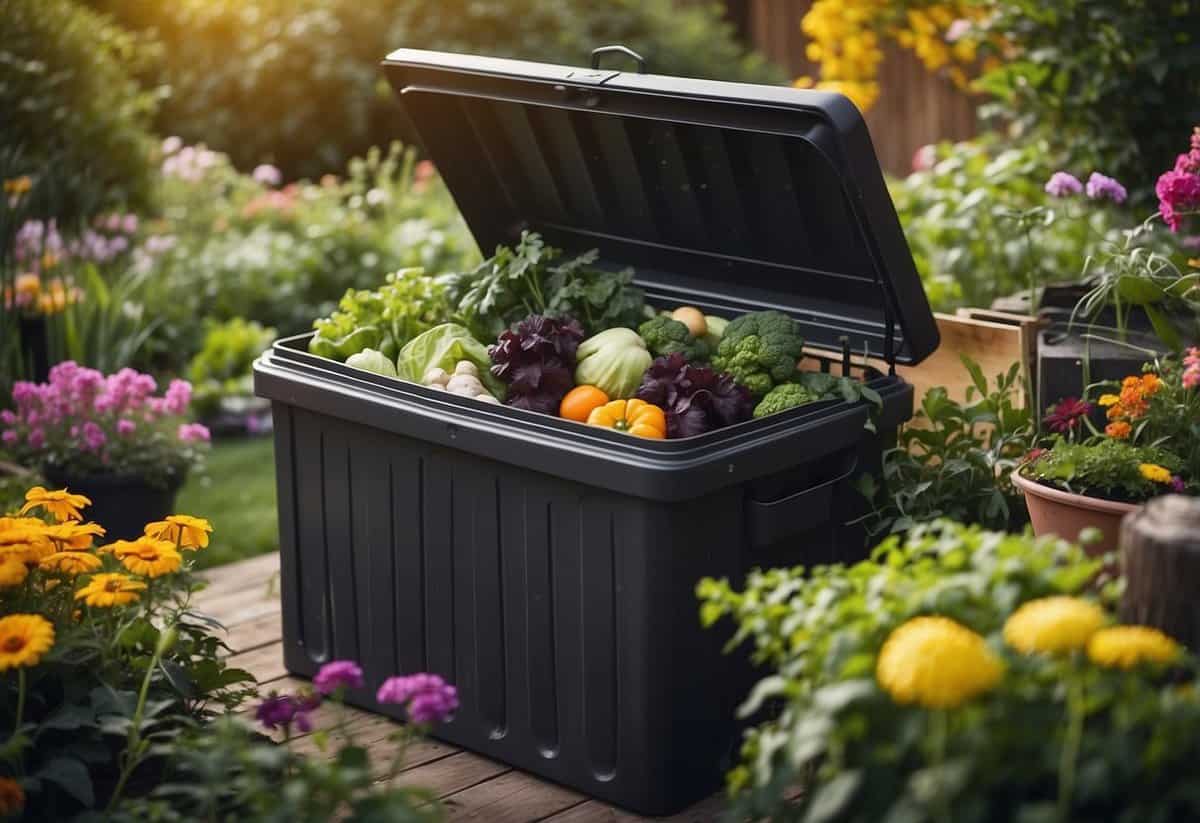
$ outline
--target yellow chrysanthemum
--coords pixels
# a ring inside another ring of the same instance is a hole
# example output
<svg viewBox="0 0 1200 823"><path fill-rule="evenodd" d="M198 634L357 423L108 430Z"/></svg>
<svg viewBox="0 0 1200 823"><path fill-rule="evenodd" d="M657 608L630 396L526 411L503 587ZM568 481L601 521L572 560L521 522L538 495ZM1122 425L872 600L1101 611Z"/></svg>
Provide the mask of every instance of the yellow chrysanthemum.
<svg viewBox="0 0 1200 823"><path fill-rule="evenodd" d="M1108 407L1116 405L1120 402L1120 397L1115 394L1108 393L1109 394L1102 394L1098 400L1098 404L1103 407Z"/></svg>
<svg viewBox="0 0 1200 823"><path fill-rule="evenodd" d="M71 575L85 574L99 569L102 564L101 560L94 555L83 551L64 551L55 553L41 559L39 565L42 570Z"/></svg>
<svg viewBox="0 0 1200 823"><path fill-rule="evenodd" d="M66 488L59 490L48 490L41 486L35 486L27 491L25 497L26 501L19 513L24 514L39 507L52 515L61 523L69 520L82 520L80 509L91 504L91 500L83 495L70 493Z"/></svg>
<svg viewBox="0 0 1200 823"><path fill-rule="evenodd" d="M1142 662L1161 663L1171 663L1181 654L1181 647L1171 638L1159 630L1143 626L1117 626L1099 630L1090 639L1087 646L1088 657L1095 663L1102 666L1129 669Z"/></svg>
<svg viewBox="0 0 1200 823"><path fill-rule="evenodd" d="M79 550L91 548L94 542L94 538L105 534L105 529L97 523L80 523L76 521L70 521L44 527L43 534L49 539L59 545L60 549Z"/></svg>
<svg viewBox="0 0 1200 823"><path fill-rule="evenodd" d="M1169 470L1157 464L1143 463L1139 465L1139 471L1142 477L1151 482L1162 484L1169 484L1172 480L1172 476Z"/></svg>
<svg viewBox="0 0 1200 823"><path fill-rule="evenodd" d="M84 599L88 606L105 608L126 605L139 599L139 592L147 588L146 584L121 573L101 573L93 576L87 585L75 592L74 599Z"/></svg>
<svg viewBox="0 0 1200 823"><path fill-rule="evenodd" d="M206 519L177 514L168 516L165 520L148 524L145 528L145 535L152 538L168 540L185 550L192 550L207 547L209 543L209 535L213 530L211 524Z"/></svg>
<svg viewBox="0 0 1200 823"><path fill-rule="evenodd" d="M0 588L9 588L17 586L24 582L29 573L28 568L22 560L12 557L2 557L0 561Z"/></svg>
<svg viewBox="0 0 1200 823"><path fill-rule="evenodd" d="M15 668L35 666L41 658L54 644L55 634L53 626L49 621L40 615L28 614L14 614L0 619L0 673Z"/></svg>
<svg viewBox="0 0 1200 823"><path fill-rule="evenodd" d="M1006 643L1024 654L1068 652L1084 648L1093 634L1104 626L1107 616L1097 604L1079 598L1064 596L1053 596L1027 602L1015 611L1004 624L1003 633Z"/></svg>
<svg viewBox="0 0 1200 823"><path fill-rule="evenodd" d="M174 543L149 537L144 537L114 548L113 552L128 570L142 576L154 578L177 571L181 567L182 558L175 548Z"/></svg>
<svg viewBox="0 0 1200 823"><path fill-rule="evenodd" d="M0 559L14 558L23 562L33 564L54 551L54 546L46 537L44 533L46 527L44 523L36 518L11 517L1 517L0 522Z"/></svg>
<svg viewBox="0 0 1200 823"><path fill-rule="evenodd" d="M953 708L993 688L1002 677L1003 667L999 658L987 645L981 636L951 619L940 617L918 617L908 621L893 631L883 645L877 661L876 676L880 685L897 703L908 704L913 703L932 709Z"/></svg>

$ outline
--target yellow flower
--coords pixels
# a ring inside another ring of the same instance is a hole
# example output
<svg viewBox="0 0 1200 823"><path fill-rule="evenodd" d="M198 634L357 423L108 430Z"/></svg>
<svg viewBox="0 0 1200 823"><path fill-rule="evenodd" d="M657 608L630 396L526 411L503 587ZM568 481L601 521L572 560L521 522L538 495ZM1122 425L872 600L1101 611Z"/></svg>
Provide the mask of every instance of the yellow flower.
<svg viewBox="0 0 1200 823"><path fill-rule="evenodd" d="M90 548L93 544L93 537L105 535L105 529L97 523L82 523L69 521L45 527L42 533L49 539L61 545L59 549L81 550Z"/></svg>
<svg viewBox="0 0 1200 823"><path fill-rule="evenodd" d="M27 175L23 175L18 177L4 180L3 187L5 193L11 195L21 195L27 193L32 188L32 179Z"/></svg>
<svg viewBox="0 0 1200 823"><path fill-rule="evenodd" d="M1163 467L1155 464L1144 463L1139 465L1139 471L1142 477L1151 482L1162 484L1167 484L1171 483L1172 477L1170 471Z"/></svg>
<svg viewBox="0 0 1200 823"><path fill-rule="evenodd" d="M102 563L100 559L94 555L81 551L61 551L42 558L39 564L43 570L72 575L77 575L92 572L101 567Z"/></svg>
<svg viewBox="0 0 1200 823"><path fill-rule="evenodd" d="M36 518L10 517L0 517L0 559L13 558L25 563L33 564L54 551L54 545L44 536L45 524Z"/></svg>
<svg viewBox="0 0 1200 823"><path fill-rule="evenodd" d="M1106 615L1098 605L1083 599L1065 596L1052 596L1029 601L1018 608L1007 620L1003 629L1004 638L1011 647L1025 654L1067 652L1084 648L1091 636L1106 623Z"/></svg>
<svg viewBox="0 0 1200 823"><path fill-rule="evenodd" d="M139 599L139 592L146 588L146 584L121 573L101 573L93 576L88 584L74 593L75 599L84 599L87 605L97 607L108 607L126 605Z"/></svg>
<svg viewBox="0 0 1200 823"><path fill-rule="evenodd" d="M1103 407L1108 407L1113 406L1119 403L1120 399L1119 395L1109 393L1109 394L1102 394L1098 401L1099 405Z"/></svg>
<svg viewBox="0 0 1200 823"><path fill-rule="evenodd" d="M169 515L165 520L148 524L145 528L145 535L157 539L168 540L177 544L179 548L192 550L207 547L209 543L209 535L212 531L212 526L207 520L186 515Z"/></svg>
<svg viewBox="0 0 1200 823"><path fill-rule="evenodd" d="M881 686L897 703L908 704L913 703L932 709L953 708L993 688L1003 675L1002 663L980 635L952 620L942 617L918 617L908 621L893 631L882 646L877 663L876 676Z"/></svg>
<svg viewBox="0 0 1200 823"><path fill-rule="evenodd" d="M1087 650L1089 658L1098 665L1127 669L1131 668L1142 662L1163 663L1173 662L1181 652L1180 646L1171 638L1157 629L1141 626L1118 626L1099 630L1089 640Z"/></svg>
<svg viewBox="0 0 1200 823"><path fill-rule="evenodd" d="M143 537L131 542L123 541L123 545L113 547L113 552L128 570L142 576L154 578L177 571L180 567L182 559L172 542L148 537Z"/></svg>
<svg viewBox="0 0 1200 823"><path fill-rule="evenodd" d="M0 777L0 817L6 817L14 815L22 810L25 805L25 794L20 783L12 778Z"/></svg>
<svg viewBox="0 0 1200 823"><path fill-rule="evenodd" d="M38 663L42 655L53 646L55 637L53 625L42 616L31 614L14 614L0 619L0 673L15 667L31 667Z"/></svg>
<svg viewBox="0 0 1200 823"><path fill-rule="evenodd" d="M19 559L9 556L0 558L0 588L9 588L17 586L24 582L29 572L27 566Z"/></svg>
<svg viewBox="0 0 1200 823"><path fill-rule="evenodd" d="M26 502L19 513L23 515L32 510L40 507L52 515L60 522L64 522L68 520L82 520L80 509L91 504L90 499L83 495L69 493L66 488L59 490L48 490L41 486L35 486L27 491L25 498Z"/></svg>

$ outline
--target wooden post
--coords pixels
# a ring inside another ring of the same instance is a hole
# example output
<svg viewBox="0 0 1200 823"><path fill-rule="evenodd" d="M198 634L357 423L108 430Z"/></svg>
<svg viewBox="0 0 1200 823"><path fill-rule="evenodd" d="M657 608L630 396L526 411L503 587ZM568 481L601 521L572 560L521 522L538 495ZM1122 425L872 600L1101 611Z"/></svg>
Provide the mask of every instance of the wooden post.
<svg viewBox="0 0 1200 823"><path fill-rule="evenodd" d="M1127 516L1122 523L1120 561L1126 583L1119 614L1123 622L1151 626L1162 630L1194 651L1200 650L1200 499L1177 495L1168 495L1151 501L1141 509Z"/></svg>

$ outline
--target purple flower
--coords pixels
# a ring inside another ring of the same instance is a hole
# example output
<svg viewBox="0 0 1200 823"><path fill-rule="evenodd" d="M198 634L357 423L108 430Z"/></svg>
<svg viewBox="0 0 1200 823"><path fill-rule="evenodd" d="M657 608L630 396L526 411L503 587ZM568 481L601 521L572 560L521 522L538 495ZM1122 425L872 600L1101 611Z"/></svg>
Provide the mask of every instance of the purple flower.
<svg viewBox="0 0 1200 823"><path fill-rule="evenodd" d="M282 174L278 168L268 164L260 164L254 168L251 175L254 180L263 186L274 187L279 185L282 181Z"/></svg>
<svg viewBox="0 0 1200 823"><path fill-rule="evenodd" d="M1083 184L1074 176L1066 172L1060 171L1054 173L1044 187L1045 192L1054 197L1062 198L1079 194L1083 191Z"/></svg>
<svg viewBox="0 0 1200 823"><path fill-rule="evenodd" d="M376 695L377 701L383 704L406 704L406 711L411 722L422 726L442 722L450 717L459 706L456 687L448 684L437 674L419 673L408 676L396 676L388 678L379 688Z"/></svg>
<svg viewBox="0 0 1200 823"><path fill-rule="evenodd" d="M1092 404L1074 397L1068 397L1049 409L1043 421L1048 430L1061 434L1066 434L1074 430L1093 409Z"/></svg>
<svg viewBox="0 0 1200 823"><path fill-rule="evenodd" d="M1086 195L1092 199L1100 199L1107 198L1118 204L1123 203L1127 198L1127 191L1119 182L1098 172L1093 172L1090 176L1086 185Z"/></svg>
<svg viewBox="0 0 1200 823"><path fill-rule="evenodd" d="M1181 494L1186 491L1186 482L1179 476L1173 476L1169 485L1174 493Z"/></svg>
<svg viewBox="0 0 1200 823"><path fill-rule="evenodd" d="M180 425L177 432L177 436L180 441L185 443L198 442L210 442L211 436L209 429L202 424L196 423L186 423Z"/></svg>
<svg viewBox="0 0 1200 823"><path fill-rule="evenodd" d="M263 700L255 710L256 719L265 727L269 729L283 728L288 730L294 722L299 731L306 733L312 730L311 720L309 714L320 705L320 696L310 693L301 693L294 695L281 695L273 692Z"/></svg>
<svg viewBox="0 0 1200 823"><path fill-rule="evenodd" d="M364 685L362 668L356 662L348 660L337 660L324 664L313 679L314 688L319 692L326 695L331 694L341 688L360 688Z"/></svg>

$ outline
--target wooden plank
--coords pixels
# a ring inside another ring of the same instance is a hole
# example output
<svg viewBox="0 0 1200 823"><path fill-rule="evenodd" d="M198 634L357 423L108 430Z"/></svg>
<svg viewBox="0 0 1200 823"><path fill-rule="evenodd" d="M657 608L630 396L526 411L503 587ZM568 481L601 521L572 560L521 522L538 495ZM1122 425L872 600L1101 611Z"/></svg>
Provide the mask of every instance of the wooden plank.
<svg viewBox="0 0 1200 823"><path fill-rule="evenodd" d="M394 782L398 785L421 787L442 797L458 792L510 771L509 767L494 761L466 752L459 752L448 757L403 772Z"/></svg>
<svg viewBox="0 0 1200 823"><path fill-rule="evenodd" d="M204 596L215 590L228 592L267 581L279 572L279 552L272 552L245 560L205 570L198 575L209 583L209 587L202 592L200 596Z"/></svg>
<svg viewBox="0 0 1200 823"><path fill-rule="evenodd" d="M639 823L647 819L596 800L589 800L545 819L545 823ZM721 819L726 810L727 800L723 794L717 794L703 800L684 811L666 818L654 818L659 823L708 823Z"/></svg>
<svg viewBox="0 0 1200 823"><path fill-rule="evenodd" d="M283 651L282 642L276 642L242 653L233 655L227 659L228 665L248 671L260 682L269 682L285 676L287 672L283 660Z"/></svg>
<svg viewBox="0 0 1200 823"><path fill-rule="evenodd" d="M584 796L554 784L543 782L527 774L514 770L445 798L447 816L450 821L479 821L483 823L524 823L545 818L578 805L587 800Z"/></svg>
<svg viewBox="0 0 1200 823"><path fill-rule="evenodd" d="M226 632L221 636L230 649L230 654L248 651L268 644L280 642L282 638L281 612L277 609L254 618L241 621L233 625L226 624Z"/></svg>

